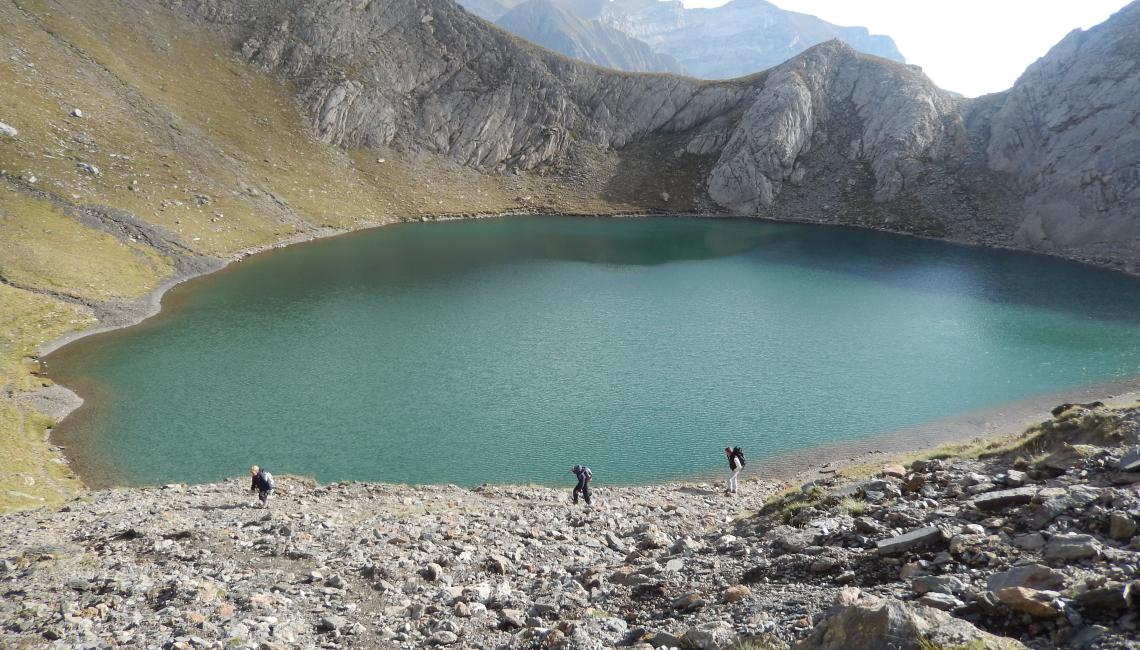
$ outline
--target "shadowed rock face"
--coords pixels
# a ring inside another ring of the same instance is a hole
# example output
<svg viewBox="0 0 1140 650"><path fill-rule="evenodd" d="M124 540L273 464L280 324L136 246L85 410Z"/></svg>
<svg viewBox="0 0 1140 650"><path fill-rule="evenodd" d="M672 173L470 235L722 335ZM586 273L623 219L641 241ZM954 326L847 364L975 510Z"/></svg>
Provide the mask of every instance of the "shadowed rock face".
<svg viewBox="0 0 1140 650"><path fill-rule="evenodd" d="M494 174L516 169L564 173L575 153L591 148L617 152L626 164L663 165L665 159L693 160L691 181L708 210L885 228L954 239L1024 247L1127 266L1133 262L1140 226L1137 181L1140 152L1136 132L1140 7L1131 5L1103 26L1071 35L1029 70L1010 92L964 101L936 87L919 69L863 55L836 40L820 45L769 71L737 80L711 83L671 76L618 73L572 61L517 40L456 7L450 0L321 0L311 1L163 0L197 19L231 26L245 58L295 81L300 100L322 139L343 146L394 146L442 153L457 161ZM632 153L644 145L654 156Z"/></svg>
<svg viewBox="0 0 1140 650"><path fill-rule="evenodd" d="M1026 70L1011 90L978 103L993 107L986 151L991 168L1012 175L1024 200L1020 207L1023 217L1014 236L1016 245L1049 251L1086 250L1100 255L1135 260L1140 229L1140 4L1134 2L1105 23L1086 31L1075 30Z"/></svg>

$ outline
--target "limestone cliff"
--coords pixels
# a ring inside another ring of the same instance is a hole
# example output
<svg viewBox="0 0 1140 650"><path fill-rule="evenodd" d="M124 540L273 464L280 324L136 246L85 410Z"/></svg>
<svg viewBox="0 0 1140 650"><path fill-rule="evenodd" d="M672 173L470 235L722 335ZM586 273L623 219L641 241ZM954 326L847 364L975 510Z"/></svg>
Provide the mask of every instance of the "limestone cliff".
<svg viewBox="0 0 1140 650"><path fill-rule="evenodd" d="M1140 231L1140 4L1134 2L1103 24L1086 31L1075 30L1026 70L1010 91L976 101L972 117L981 133L989 132L984 146L990 168L1013 177L1019 199L1016 210L1020 218L1013 239L1018 247L1136 263Z"/></svg>
<svg viewBox="0 0 1140 650"><path fill-rule="evenodd" d="M1042 250L1124 266L1133 265L1140 228L1137 181L1138 141L1140 6L1134 3L1102 26L1071 35L1028 71L1010 92L968 101L937 88L919 69L864 55L837 40L820 45L779 66L748 78L712 83L677 77L625 74L593 68L518 41L457 8L450 0L316 1L165 0L194 18L229 26L246 58L294 81L312 124L324 140L344 146L392 146L440 152L463 164L494 174L514 169L566 174L590 146L618 153L626 165L686 168L695 209L874 226L943 237ZM676 194L677 187L650 188Z"/></svg>

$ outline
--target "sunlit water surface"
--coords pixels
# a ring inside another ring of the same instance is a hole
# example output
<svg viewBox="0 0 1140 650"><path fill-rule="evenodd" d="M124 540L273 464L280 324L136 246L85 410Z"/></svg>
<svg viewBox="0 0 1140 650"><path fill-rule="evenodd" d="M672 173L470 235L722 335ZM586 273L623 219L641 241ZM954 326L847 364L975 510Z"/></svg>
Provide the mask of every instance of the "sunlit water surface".
<svg viewBox="0 0 1140 650"><path fill-rule="evenodd" d="M135 328L79 342L49 359L50 372L89 399L57 436L95 482L152 483L217 480L258 462L277 473L410 483L563 483L568 465L584 461L604 482L651 482L720 470L724 445L743 444L755 459L879 434L1020 398L1140 375L1140 282L1124 276L1038 256L963 247L857 230L709 219L581 219L534 217L406 225L352 235L263 255L175 290L165 315Z"/></svg>

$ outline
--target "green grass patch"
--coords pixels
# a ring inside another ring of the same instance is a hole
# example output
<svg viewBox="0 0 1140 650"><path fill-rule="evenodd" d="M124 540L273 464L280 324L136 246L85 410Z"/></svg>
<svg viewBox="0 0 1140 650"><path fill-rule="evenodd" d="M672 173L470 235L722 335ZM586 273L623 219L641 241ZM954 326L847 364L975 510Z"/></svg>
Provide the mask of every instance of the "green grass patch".
<svg viewBox="0 0 1140 650"><path fill-rule="evenodd" d="M767 501L761 509L759 514L763 516L771 516L776 518L786 525L790 523L797 513L807 508L817 506L827 495L826 491L818 487L814 487L806 492L799 489L790 490L782 494L773 497Z"/></svg>

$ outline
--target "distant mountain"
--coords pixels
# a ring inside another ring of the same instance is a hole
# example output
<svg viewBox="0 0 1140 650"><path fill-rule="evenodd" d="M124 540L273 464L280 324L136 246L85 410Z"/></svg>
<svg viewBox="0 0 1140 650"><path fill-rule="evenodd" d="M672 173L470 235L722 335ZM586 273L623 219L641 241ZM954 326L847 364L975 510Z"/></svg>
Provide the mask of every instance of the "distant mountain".
<svg viewBox="0 0 1140 650"><path fill-rule="evenodd" d="M491 22L495 22L518 3L511 0L463 0L459 4L468 11L482 18Z"/></svg>
<svg viewBox="0 0 1140 650"><path fill-rule="evenodd" d="M560 7L551 0L528 0L501 16L496 22L500 27L530 41L567 56L605 67L630 71L683 73L683 69L676 59L666 54L657 53L647 44L595 20L581 18Z"/></svg>
<svg viewBox="0 0 1140 650"><path fill-rule="evenodd" d="M530 0L514 7L518 0L459 0L469 10L532 42L575 58L619 69L683 71L700 78L719 79L743 76L778 65L814 45L834 39L842 40L858 51L899 62L906 62L890 36L871 35L866 28L837 26L814 16L785 10L763 0L736 0L714 9L686 9L680 0ZM644 43L656 54L672 57L646 68L647 54L633 44L616 38L613 30Z"/></svg>
<svg viewBox="0 0 1140 650"><path fill-rule="evenodd" d="M842 40L861 52L900 62L906 61L889 36L871 35L865 27L838 26L811 15L784 10L764 0L736 0L714 9L686 9L679 0L618 0L598 2L594 0L563 0L569 2L602 7L596 19L633 37L643 40L656 50L674 56L689 73L702 78L714 79L739 77L778 65L814 45L834 39Z"/></svg>

